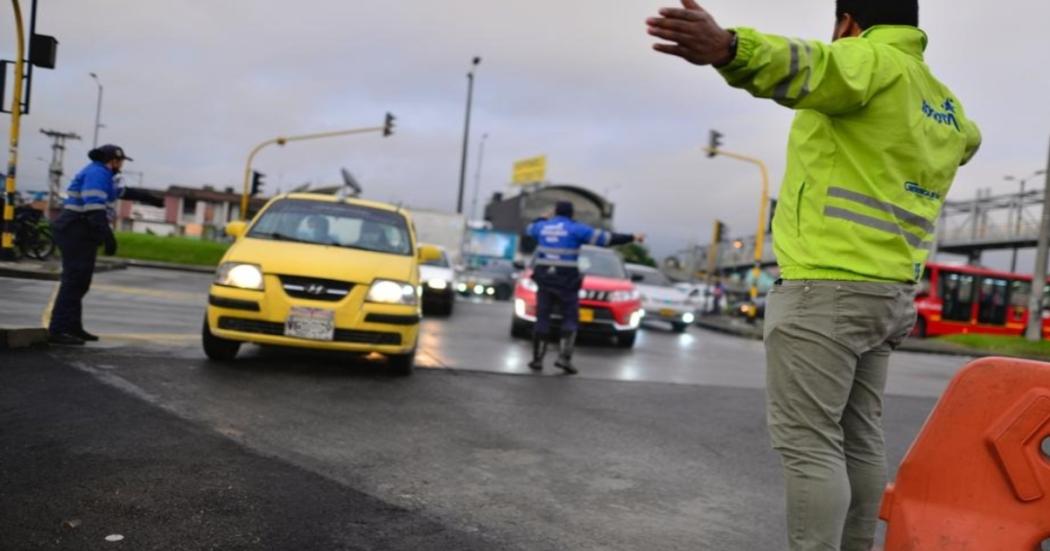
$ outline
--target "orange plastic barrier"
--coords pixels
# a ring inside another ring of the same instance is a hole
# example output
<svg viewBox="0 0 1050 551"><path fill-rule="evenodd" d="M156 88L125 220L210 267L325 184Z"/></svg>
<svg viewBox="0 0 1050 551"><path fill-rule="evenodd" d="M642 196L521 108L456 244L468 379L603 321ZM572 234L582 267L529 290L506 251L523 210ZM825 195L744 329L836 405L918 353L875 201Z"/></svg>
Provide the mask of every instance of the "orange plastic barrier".
<svg viewBox="0 0 1050 551"><path fill-rule="evenodd" d="M888 485L879 515L888 525L885 551L1037 551L1050 534L1050 436L1050 364L1001 358L989 358L972 362L955 376L901 464L895 483Z"/></svg>

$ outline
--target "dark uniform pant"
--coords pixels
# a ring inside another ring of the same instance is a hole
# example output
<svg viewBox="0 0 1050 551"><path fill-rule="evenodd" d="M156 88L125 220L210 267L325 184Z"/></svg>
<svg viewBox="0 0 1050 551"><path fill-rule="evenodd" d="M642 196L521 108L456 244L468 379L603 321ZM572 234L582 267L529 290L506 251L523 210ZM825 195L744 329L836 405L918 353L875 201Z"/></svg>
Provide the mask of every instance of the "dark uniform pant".
<svg viewBox="0 0 1050 551"><path fill-rule="evenodd" d="M83 331L82 318L82 300L89 290L95 266L99 243L87 221L64 214L55 224L55 238L62 255L62 271L59 290L52 313L49 330L52 334L65 333L75 333Z"/></svg>
<svg viewBox="0 0 1050 551"><path fill-rule="evenodd" d="M549 337L551 330L551 318L555 311L555 307L559 308L561 316L561 333L565 335L577 331L579 323L579 293L582 283L582 278L577 270L573 269L569 270L560 268L553 271L546 268L538 267L533 277L538 286L537 299L537 319L535 327L536 334L541 337Z"/></svg>

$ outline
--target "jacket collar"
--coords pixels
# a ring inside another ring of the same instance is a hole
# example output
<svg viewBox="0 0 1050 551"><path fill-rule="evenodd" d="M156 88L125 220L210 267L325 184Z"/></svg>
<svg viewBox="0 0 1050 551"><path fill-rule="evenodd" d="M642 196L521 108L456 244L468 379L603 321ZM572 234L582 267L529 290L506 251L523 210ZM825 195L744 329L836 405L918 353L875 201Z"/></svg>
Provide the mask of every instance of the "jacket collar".
<svg viewBox="0 0 1050 551"><path fill-rule="evenodd" d="M888 44L908 54L921 60L928 43L928 38L925 32L916 27L903 25L877 25L867 29L862 33L861 37L875 42Z"/></svg>

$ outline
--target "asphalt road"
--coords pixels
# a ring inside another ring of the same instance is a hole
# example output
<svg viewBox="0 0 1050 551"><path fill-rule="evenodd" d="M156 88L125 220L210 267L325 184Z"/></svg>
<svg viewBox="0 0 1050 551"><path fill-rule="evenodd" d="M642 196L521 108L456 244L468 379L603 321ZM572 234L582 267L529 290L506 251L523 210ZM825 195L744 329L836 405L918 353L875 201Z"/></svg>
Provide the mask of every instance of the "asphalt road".
<svg viewBox="0 0 1050 551"><path fill-rule="evenodd" d="M209 277L192 274L133 270L100 274L85 306L88 329L104 335L104 343L84 349L53 349L0 356L0 431L0 488L11 488L1 501L26 503L17 516L0 508L0 539L15 544L63 537L61 519L109 503L113 487L141 481L140 468L154 471L149 480L165 479L154 498L137 503L147 513L122 515L119 506L108 523L128 533L148 535L144 548L309 548L397 548L382 520L386 517L415 549L783 549L783 494L778 463L764 433L762 344L694 329L681 336L656 327L645 331L632 352L593 342L579 350L580 377L528 373L528 343L509 339L510 305L460 303L453 318L425 320L419 370L410 378L388 377L380 365L338 356L252 348L234 365L206 362L197 339ZM899 461L950 377L967 359L900 353L893 358L886 412L887 443L893 465ZM41 318L52 283L0 279L0 324ZM153 515L175 514L183 504L197 508L212 524L157 525ZM235 473L240 477L228 500L207 493ZM94 424L77 421L97 407L116 419L100 414ZM311 540L295 526L311 516ZM36 476L50 484L12 484ZM269 485L267 481L284 476L295 483ZM346 523L361 516L356 532ZM76 482L100 479L99 487ZM62 392L72 384L84 392Z"/></svg>

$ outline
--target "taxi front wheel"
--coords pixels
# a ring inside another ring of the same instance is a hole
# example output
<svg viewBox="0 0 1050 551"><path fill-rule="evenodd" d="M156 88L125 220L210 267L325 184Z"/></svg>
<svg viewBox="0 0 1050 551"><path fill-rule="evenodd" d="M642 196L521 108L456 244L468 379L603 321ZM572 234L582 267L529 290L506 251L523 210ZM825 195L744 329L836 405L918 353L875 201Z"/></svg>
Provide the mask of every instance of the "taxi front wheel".
<svg viewBox="0 0 1050 551"><path fill-rule="evenodd" d="M210 359L216 361L229 361L234 360L240 348L241 342L229 340L218 337L211 333L206 317L202 329L202 343L205 354Z"/></svg>
<svg viewBox="0 0 1050 551"><path fill-rule="evenodd" d="M392 373L399 376L406 376L411 374L414 368L415 349L406 354L392 354L387 356L388 362L388 366Z"/></svg>

